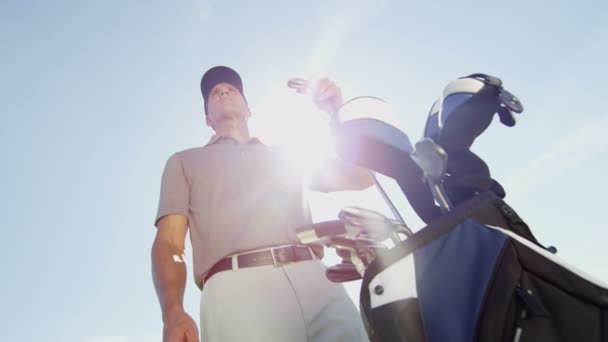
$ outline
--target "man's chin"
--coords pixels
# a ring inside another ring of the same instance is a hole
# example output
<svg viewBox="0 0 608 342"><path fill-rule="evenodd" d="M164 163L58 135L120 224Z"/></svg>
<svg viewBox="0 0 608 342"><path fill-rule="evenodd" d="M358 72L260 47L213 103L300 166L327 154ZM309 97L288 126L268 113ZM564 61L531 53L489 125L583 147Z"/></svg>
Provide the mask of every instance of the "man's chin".
<svg viewBox="0 0 608 342"><path fill-rule="evenodd" d="M225 123L230 122L237 122L242 121L247 117L243 114L238 112L224 112L218 119L218 121Z"/></svg>

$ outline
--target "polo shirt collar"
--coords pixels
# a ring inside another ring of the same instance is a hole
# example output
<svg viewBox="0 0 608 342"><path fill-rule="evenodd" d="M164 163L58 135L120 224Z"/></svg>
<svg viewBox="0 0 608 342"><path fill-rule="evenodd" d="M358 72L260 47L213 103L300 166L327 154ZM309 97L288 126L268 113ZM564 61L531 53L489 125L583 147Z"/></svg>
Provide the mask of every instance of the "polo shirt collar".
<svg viewBox="0 0 608 342"><path fill-rule="evenodd" d="M210 140L205 146L207 146L218 143L229 143L238 144L238 142L233 137L229 136L213 135ZM242 145L257 144L261 144L261 142L258 138L254 137L252 137L245 143Z"/></svg>

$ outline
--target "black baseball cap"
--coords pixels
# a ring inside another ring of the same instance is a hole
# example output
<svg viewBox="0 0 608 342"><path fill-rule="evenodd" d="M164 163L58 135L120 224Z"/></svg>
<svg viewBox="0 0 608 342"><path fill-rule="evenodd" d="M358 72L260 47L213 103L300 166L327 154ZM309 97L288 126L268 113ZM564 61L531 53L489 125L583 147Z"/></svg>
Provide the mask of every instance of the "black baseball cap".
<svg viewBox="0 0 608 342"><path fill-rule="evenodd" d="M202 77L200 85L202 95L204 100L205 106L205 112L207 115L208 102L208 98L210 93L214 86L220 83L227 83L232 85L239 90L241 94L244 97L243 87L241 78L238 73L234 70L228 67L224 66L217 66L208 70Z"/></svg>

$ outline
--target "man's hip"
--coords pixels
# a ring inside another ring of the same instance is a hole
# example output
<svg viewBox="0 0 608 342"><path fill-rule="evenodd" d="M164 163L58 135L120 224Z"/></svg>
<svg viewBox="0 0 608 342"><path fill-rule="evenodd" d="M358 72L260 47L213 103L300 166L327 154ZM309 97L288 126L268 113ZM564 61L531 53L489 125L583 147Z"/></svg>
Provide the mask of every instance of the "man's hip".
<svg viewBox="0 0 608 342"><path fill-rule="evenodd" d="M201 330L203 341L304 341L368 341L358 311L341 284L332 283L328 281L325 275L326 268L318 258L304 261L288 263L276 266L271 265L243 268L233 271L218 272L206 282L201 297Z"/></svg>

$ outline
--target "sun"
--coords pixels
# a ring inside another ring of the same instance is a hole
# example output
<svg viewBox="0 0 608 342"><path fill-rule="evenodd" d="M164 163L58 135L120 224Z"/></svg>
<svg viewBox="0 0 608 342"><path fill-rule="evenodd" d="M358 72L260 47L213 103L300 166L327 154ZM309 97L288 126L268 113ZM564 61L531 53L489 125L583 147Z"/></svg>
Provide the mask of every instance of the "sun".
<svg viewBox="0 0 608 342"><path fill-rule="evenodd" d="M330 157L335 156L329 126L329 116L314 105L310 97L298 93L286 87L284 81L279 86L278 82L266 91L266 95L252 108L253 114L249 124L252 135L256 136L265 144L278 147L285 152L288 159L293 165L295 169L308 175L320 167L323 161Z"/></svg>

